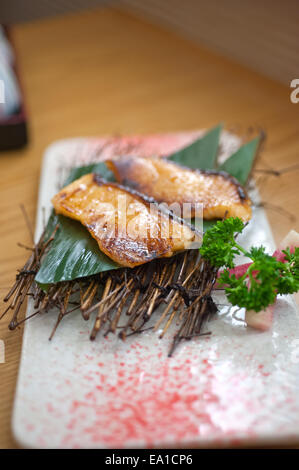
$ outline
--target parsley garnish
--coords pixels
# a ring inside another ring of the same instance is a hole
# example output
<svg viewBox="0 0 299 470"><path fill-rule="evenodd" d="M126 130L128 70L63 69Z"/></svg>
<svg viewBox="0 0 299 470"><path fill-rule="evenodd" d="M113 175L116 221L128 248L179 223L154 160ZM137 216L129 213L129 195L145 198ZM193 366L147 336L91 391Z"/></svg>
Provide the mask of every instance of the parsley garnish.
<svg viewBox="0 0 299 470"><path fill-rule="evenodd" d="M288 248L282 252L285 254L285 262L279 261L265 252L265 247L251 247L250 250L246 250L236 242L235 237L242 232L245 226L241 219L232 217L222 221L219 221L205 233L200 251L203 258L208 260L214 267L226 267L218 279L219 284L224 286L227 297L231 304L258 312L275 302L277 294L291 294L299 290L299 249L297 246L292 254ZM230 273L229 268L235 267L234 260L235 256L243 253L246 257L250 258L252 262L245 273L241 277L237 278L235 274Z"/></svg>

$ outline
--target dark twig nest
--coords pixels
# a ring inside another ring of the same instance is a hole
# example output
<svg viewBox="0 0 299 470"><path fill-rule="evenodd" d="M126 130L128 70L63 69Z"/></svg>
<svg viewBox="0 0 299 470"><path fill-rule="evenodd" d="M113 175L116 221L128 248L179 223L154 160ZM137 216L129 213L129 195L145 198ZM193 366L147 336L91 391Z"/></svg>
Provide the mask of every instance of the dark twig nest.
<svg viewBox="0 0 299 470"><path fill-rule="evenodd" d="M48 242L44 242L44 234L32 250L31 256L17 275L15 284L3 300L10 303L0 318L12 310L9 328L13 330L24 321L36 315L48 312L54 308L58 309L57 321L50 336L52 338L61 320L70 313L80 310L84 321L94 317L90 339L94 340L100 331L105 335L116 332L123 341L128 336L150 329L160 332L159 337L163 337L172 323L178 325L169 354L170 356L180 342L206 333L201 333L204 322L208 319L209 315L215 313L217 309L211 297L211 293L218 272L200 257L198 250L189 250L170 258L158 259L133 269L125 268L102 273L73 281L52 284L46 293L35 283L34 278L40 266L41 259L54 237L55 232ZM27 296L32 296L34 303L34 313L19 321L20 308Z"/></svg>

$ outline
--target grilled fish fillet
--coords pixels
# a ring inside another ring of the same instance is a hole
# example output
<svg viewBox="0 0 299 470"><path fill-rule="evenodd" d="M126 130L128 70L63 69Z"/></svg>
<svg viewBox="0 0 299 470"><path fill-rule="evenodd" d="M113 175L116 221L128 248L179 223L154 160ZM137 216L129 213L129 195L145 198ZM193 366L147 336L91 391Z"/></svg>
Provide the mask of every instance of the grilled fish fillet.
<svg viewBox="0 0 299 470"><path fill-rule="evenodd" d="M109 183L96 174L88 174L78 179L61 190L52 200L56 213L78 220L85 226L96 240L101 251L120 265L132 267L145 263L155 258L168 257L179 251L190 248L193 243L198 244L201 240L201 235L180 219L160 209L149 199L132 190L120 186L116 183Z"/></svg>
<svg viewBox="0 0 299 470"><path fill-rule="evenodd" d="M209 219L229 217L239 217L244 221L248 221L252 214L250 200L242 187L235 178L224 172L219 172L212 170L193 170L179 165L164 158L149 157L145 158L127 156L123 156L106 162L107 166L112 170L118 182L124 185L129 186L153 198L159 202L163 202L169 205L173 211L182 215L182 203L189 203L191 207L191 217L195 217L196 204L202 204L204 219ZM179 203L179 212L174 206Z"/></svg>

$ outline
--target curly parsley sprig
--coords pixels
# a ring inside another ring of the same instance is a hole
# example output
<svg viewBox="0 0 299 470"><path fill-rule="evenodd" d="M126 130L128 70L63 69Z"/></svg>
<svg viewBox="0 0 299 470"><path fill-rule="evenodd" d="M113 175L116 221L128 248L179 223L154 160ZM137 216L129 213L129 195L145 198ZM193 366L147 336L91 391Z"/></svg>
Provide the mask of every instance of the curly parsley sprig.
<svg viewBox="0 0 299 470"><path fill-rule="evenodd" d="M241 219L232 217L222 221L219 221L205 233L200 251L203 258L207 260L215 267L225 267L218 280L219 284L224 286L225 292L231 304L258 312L275 302L277 294L290 294L299 291L299 249L297 246L292 254L288 248L282 252L285 254L285 262L278 261L275 257L271 256L265 252L265 247L251 247L250 250L246 250L236 242L235 237L243 231L245 225ZM234 260L235 256L243 253L246 257L250 258L252 262L246 271L242 276L237 278L236 275L231 273L229 269L235 267Z"/></svg>

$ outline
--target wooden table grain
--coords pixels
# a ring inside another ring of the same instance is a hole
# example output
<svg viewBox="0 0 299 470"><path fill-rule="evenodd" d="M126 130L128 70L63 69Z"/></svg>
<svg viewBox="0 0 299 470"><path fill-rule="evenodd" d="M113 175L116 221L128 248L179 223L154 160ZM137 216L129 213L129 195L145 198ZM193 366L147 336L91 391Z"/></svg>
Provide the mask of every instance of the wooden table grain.
<svg viewBox="0 0 299 470"><path fill-rule="evenodd" d="M13 30L26 99L29 120L30 142L26 150L0 153L0 217L1 242L0 247L0 294L2 298L14 279L16 270L25 260L28 253L16 244L31 242L20 208L21 202L25 206L34 225L42 153L47 146L55 140L68 137L113 134L151 133L195 129L212 126L223 121L227 127L259 125L266 130L268 137L263 156L264 163L275 169L285 168L299 163L299 105L290 102L290 89L164 30L137 19L122 11L107 9L97 10L14 26ZM10 429L11 414L22 341L22 328L13 333L8 331L6 320L0 322L0 338L5 344L5 363L0 365L0 448L16 447ZM298 169L278 177L270 177L259 186L263 200L296 215L298 211ZM291 220L285 214L269 208L267 213L277 243L292 228L299 230L299 220Z"/></svg>

